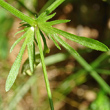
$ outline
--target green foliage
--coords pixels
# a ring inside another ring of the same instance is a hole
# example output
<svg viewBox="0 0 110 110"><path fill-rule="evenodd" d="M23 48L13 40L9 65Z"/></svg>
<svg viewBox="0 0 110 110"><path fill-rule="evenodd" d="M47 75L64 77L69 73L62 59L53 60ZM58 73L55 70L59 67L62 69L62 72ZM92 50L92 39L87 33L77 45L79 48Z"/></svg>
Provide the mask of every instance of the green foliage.
<svg viewBox="0 0 110 110"><path fill-rule="evenodd" d="M18 55L13 65L12 66L11 70L10 71L6 82L6 86L5 90L8 91L9 91L11 87L15 81L16 78L18 74L21 62L23 54L27 44L29 44L30 40L33 36L34 35L34 31L32 27L31 28L30 27L24 35L26 38L24 42Z"/></svg>
<svg viewBox="0 0 110 110"><path fill-rule="evenodd" d="M22 36L15 41L10 50L10 54L14 48L22 39L26 37L24 33ZM20 32L21 32L21 31L20 30Z"/></svg>
<svg viewBox="0 0 110 110"><path fill-rule="evenodd" d="M109 50L107 46L100 42L96 40L88 38L82 37L77 36L63 31L55 28L52 30L59 34L70 40L78 43L85 46L90 48L93 49L103 51L108 51Z"/></svg>
<svg viewBox="0 0 110 110"><path fill-rule="evenodd" d="M70 40L78 43L82 45L90 48L95 50L104 51L108 51L109 49L106 45L96 40L88 38L82 37L75 35L69 33L55 28L53 27L52 26L57 24L70 22L70 20L59 20L51 21L49 22L48 20L55 16L55 13L48 15L57 8L64 0L57 0L54 2L48 7L45 9L44 7L44 11L40 11L43 13L39 14L38 18L32 19L32 18L25 15L7 3L2 0L0 0L0 6L1 6L9 11L16 16L24 21L21 27L26 27L26 28L16 33L17 34L21 32L26 31L18 40L17 39L11 48L11 52L18 42L19 43L24 37L25 39L25 40L17 57L9 73L6 83L6 91L9 91L11 87L13 84L14 83L19 71L20 65L24 51L27 45L29 60L25 63L29 63L29 66L25 69L25 66L24 69L26 70L22 70L24 73L29 67L30 71L28 74L32 74L34 71L34 65L36 65L35 58L35 44L33 43L36 43L39 49L38 60L40 59L37 64L38 65L40 61L42 65L46 87L49 99L51 110L54 110L51 93L48 79L47 74L46 67L44 61L44 57L46 53L49 53L49 50L46 41L46 36L49 38L53 41L58 49L61 49L59 45L57 44L56 40L73 55L84 68L91 73L91 76L95 78L97 81L109 95L110 93L109 91L110 89L109 87L104 81L97 73L73 48L62 39L61 39L59 35L60 35ZM43 39L44 47L44 51L42 48L41 38ZM46 35L45 37L44 34Z"/></svg>

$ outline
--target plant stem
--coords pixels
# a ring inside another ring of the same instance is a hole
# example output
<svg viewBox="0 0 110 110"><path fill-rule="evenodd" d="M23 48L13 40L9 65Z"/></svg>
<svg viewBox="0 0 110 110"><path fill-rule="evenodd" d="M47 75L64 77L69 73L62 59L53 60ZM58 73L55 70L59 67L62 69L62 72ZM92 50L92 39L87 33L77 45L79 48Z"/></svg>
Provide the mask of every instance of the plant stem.
<svg viewBox="0 0 110 110"><path fill-rule="evenodd" d="M18 3L30 13L35 16L36 13L32 12L30 9L25 6L21 0L17 0Z"/></svg>
<svg viewBox="0 0 110 110"><path fill-rule="evenodd" d="M47 8L45 12L46 12L47 16L49 14L54 10L62 3L66 0L57 0Z"/></svg>
<svg viewBox="0 0 110 110"><path fill-rule="evenodd" d="M33 26L35 25L35 20L28 16L24 14L9 4L2 0L0 0L0 6L4 8L17 17L26 22Z"/></svg>
<svg viewBox="0 0 110 110"><path fill-rule="evenodd" d="M48 1L43 7L40 11L39 14L40 14L46 10L55 0L48 0Z"/></svg>
<svg viewBox="0 0 110 110"><path fill-rule="evenodd" d="M39 29L37 29L36 34L37 39L38 43L38 46L40 54L41 60L43 71L45 81L46 85L46 87L49 99L50 106L51 110L55 110L54 109L52 98L51 92L48 79L46 68L44 60L44 56L43 53L41 40L40 36L40 32Z"/></svg>

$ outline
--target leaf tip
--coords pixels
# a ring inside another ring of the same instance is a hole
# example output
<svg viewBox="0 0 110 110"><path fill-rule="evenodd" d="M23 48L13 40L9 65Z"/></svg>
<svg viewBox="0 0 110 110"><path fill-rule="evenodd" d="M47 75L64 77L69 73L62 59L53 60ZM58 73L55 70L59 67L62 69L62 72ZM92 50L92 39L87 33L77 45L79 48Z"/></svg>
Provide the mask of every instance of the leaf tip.
<svg viewBox="0 0 110 110"><path fill-rule="evenodd" d="M59 45L58 49L61 50L61 47Z"/></svg>
<svg viewBox="0 0 110 110"><path fill-rule="evenodd" d="M107 46L106 49L106 51L110 51L110 50Z"/></svg>
<svg viewBox="0 0 110 110"><path fill-rule="evenodd" d="M8 90L10 89L5 89L6 92L10 91Z"/></svg>
<svg viewBox="0 0 110 110"><path fill-rule="evenodd" d="M67 20L67 22L70 22L72 20Z"/></svg>
<svg viewBox="0 0 110 110"><path fill-rule="evenodd" d="M5 90L7 93L10 89L7 83L6 83L5 88Z"/></svg>
<svg viewBox="0 0 110 110"><path fill-rule="evenodd" d="M110 51L110 50L104 43L104 49L100 51L108 52L106 51Z"/></svg>
<svg viewBox="0 0 110 110"><path fill-rule="evenodd" d="M10 54L12 51L12 49L10 49Z"/></svg>

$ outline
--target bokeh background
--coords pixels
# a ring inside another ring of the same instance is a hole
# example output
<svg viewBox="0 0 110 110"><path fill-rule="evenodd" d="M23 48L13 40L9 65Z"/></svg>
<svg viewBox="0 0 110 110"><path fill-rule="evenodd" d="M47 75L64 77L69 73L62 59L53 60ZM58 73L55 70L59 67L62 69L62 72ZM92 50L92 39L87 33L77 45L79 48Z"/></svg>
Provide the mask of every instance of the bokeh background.
<svg viewBox="0 0 110 110"><path fill-rule="evenodd" d="M108 94L101 88L97 82L77 61L74 57L73 57L61 46L62 50L57 49L54 44L51 40L47 39L47 44L50 49L50 53L45 56L45 62L47 66L47 71L53 97L54 104L55 110L110 110L110 98ZM10 48L17 38L19 38L23 33L18 34L14 37L15 33L23 28L19 28L21 20L12 15L4 9L0 7L0 110L50 110L49 105L43 74L42 69L40 64L36 69L34 73L31 77L27 74L23 74L20 69L20 71L16 81L13 86L9 92L5 92L5 83L10 69L13 63L14 62L23 42L22 40L14 49L12 53L9 52ZM60 19L69 19L72 21L66 24L61 24L55 25L55 27L71 33L80 36L96 39L104 43L110 48L110 2L106 0L64 0L66 1L55 10L56 16L51 20ZM105 52L105 53L97 51L92 50L84 47L78 44L65 39L64 39L90 64L92 63L96 66L95 70L103 79L110 86L110 52ZM39 12L48 0L5 0L10 4L17 8L17 9L30 16L34 18L34 14ZM28 57L26 49L23 57L21 67L22 68L24 62ZM35 51L38 52L37 46ZM51 3L55 0L50 0Z"/></svg>

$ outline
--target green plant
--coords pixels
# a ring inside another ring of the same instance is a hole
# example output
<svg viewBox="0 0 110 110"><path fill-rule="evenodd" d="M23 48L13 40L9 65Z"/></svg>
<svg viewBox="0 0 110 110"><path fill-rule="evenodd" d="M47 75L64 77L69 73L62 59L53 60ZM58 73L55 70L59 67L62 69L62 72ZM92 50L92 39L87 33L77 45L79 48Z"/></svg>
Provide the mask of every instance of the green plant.
<svg viewBox="0 0 110 110"><path fill-rule="evenodd" d="M60 4L64 2L64 0L57 0L54 2L52 1L53 4L48 7L46 6L44 7L43 12L41 9L41 11L37 18L33 19L30 17L25 15L7 3L2 0L0 0L0 6L1 6L6 9L13 14L22 20L24 21L20 23L23 24L21 25L26 27L26 28L16 33L17 34L25 31L25 33L17 40L15 42L11 48L10 51L11 52L16 45L18 43L23 39L25 38L25 40L17 57L9 73L6 83L6 91L9 91L15 81L19 71L20 65L24 51L27 45L29 58L29 62L31 73L35 72L34 71L35 57L35 43L36 43L39 49L40 57L42 65L46 87L49 99L51 110L54 110L51 93L48 80L46 68L44 61L44 57L46 53L49 53L49 51L44 34L50 39L54 42L58 49L61 49L59 45L57 44L56 40L73 55L82 66L89 72L90 72L92 77L96 79L96 80L109 95L110 93L110 89L108 85L105 82L97 73L79 54L69 45L63 40L58 36L61 35L66 38L70 40L78 43L85 46L95 50L104 51L104 52L109 50L107 46L100 42L96 40L88 38L77 36L66 32L55 28L53 27L52 26L56 24L65 23L69 22L71 20L57 20L48 22L48 20L55 16L55 13L48 15L57 8ZM42 49L41 38L43 39L44 46L44 50ZM47 2L50 3L50 2L51 1ZM46 9L44 8L47 7Z"/></svg>

